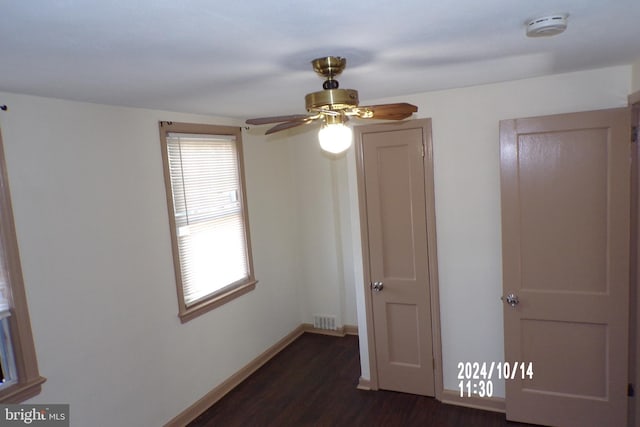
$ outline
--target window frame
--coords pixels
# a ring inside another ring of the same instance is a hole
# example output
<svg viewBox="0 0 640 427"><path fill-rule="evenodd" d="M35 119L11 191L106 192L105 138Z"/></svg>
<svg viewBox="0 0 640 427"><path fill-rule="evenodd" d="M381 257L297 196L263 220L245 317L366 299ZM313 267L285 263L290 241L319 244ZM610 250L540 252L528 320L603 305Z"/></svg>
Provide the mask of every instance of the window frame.
<svg viewBox="0 0 640 427"><path fill-rule="evenodd" d="M249 216L246 197L246 187L241 128L238 127L161 121L159 125L164 177L172 247L173 262L178 303L178 315L182 323L189 321L211 310L235 299L255 289L257 282L254 273L249 223ZM238 175L240 180L239 197L244 224L247 259L248 277L244 280L230 285L216 292L189 306L185 302L179 249L173 196L167 142L168 133L175 133L234 136L236 146Z"/></svg>
<svg viewBox="0 0 640 427"><path fill-rule="evenodd" d="M9 324L11 339L18 378L16 383L0 389L0 403L18 403L38 395L41 391L41 386L46 380L39 372L24 285L10 194L3 142L0 133L0 244L4 246L5 264L11 295L11 302Z"/></svg>

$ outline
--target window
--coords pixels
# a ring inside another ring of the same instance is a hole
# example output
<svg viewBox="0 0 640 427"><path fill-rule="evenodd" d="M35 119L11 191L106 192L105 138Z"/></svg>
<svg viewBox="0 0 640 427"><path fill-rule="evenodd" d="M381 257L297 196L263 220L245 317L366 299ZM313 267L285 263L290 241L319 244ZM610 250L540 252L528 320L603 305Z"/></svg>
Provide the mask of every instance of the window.
<svg viewBox="0 0 640 427"><path fill-rule="evenodd" d="M180 316L183 323L255 288L250 244L243 171L241 133L240 128L167 122L160 122L160 129L173 250Z"/></svg>
<svg viewBox="0 0 640 427"><path fill-rule="evenodd" d="M14 225L7 175L2 146L2 141L0 135L0 403L17 403L39 394L41 385L46 380L39 375L22 276Z"/></svg>

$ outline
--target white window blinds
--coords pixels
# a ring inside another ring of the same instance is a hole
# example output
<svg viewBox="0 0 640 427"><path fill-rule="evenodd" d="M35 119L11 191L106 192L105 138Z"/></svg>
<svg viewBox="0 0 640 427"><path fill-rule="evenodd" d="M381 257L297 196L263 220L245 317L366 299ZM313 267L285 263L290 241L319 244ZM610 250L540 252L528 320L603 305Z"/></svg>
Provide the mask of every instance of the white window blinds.
<svg viewBox="0 0 640 427"><path fill-rule="evenodd" d="M236 142L234 136L223 136L177 133L167 133L167 150L178 248L184 300L187 307L249 277L244 211Z"/></svg>

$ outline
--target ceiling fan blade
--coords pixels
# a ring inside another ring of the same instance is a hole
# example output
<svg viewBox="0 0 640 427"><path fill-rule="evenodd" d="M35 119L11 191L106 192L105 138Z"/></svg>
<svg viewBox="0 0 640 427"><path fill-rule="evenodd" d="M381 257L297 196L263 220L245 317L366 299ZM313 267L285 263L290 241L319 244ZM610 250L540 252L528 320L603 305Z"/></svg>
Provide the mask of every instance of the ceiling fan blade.
<svg viewBox="0 0 640 427"><path fill-rule="evenodd" d="M311 123L316 119L308 116L304 116L306 120L294 120L282 123L279 124L269 129L265 133L265 135L273 134L274 133L288 129Z"/></svg>
<svg viewBox="0 0 640 427"><path fill-rule="evenodd" d="M402 120L408 118L414 113L418 111L418 107L408 103L395 103L393 104L384 104L358 107L358 117L363 118L367 118L389 120Z"/></svg>
<svg viewBox="0 0 640 427"><path fill-rule="evenodd" d="M279 116L270 117L256 118L246 120L245 124L258 125L268 124L275 123L286 122L294 120L304 120L310 117L301 113L297 115Z"/></svg>

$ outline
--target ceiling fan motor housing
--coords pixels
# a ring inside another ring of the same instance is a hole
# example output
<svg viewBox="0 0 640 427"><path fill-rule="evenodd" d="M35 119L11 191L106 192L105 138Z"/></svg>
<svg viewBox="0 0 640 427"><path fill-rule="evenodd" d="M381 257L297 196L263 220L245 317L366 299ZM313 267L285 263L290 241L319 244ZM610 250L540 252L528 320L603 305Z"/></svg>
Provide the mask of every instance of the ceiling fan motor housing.
<svg viewBox="0 0 640 427"><path fill-rule="evenodd" d="M310 93L305 96L306 109L310 112L326 109L339 110L347 109L357 107L359 102L357 91L352 89L331 89Z"/></svg>

